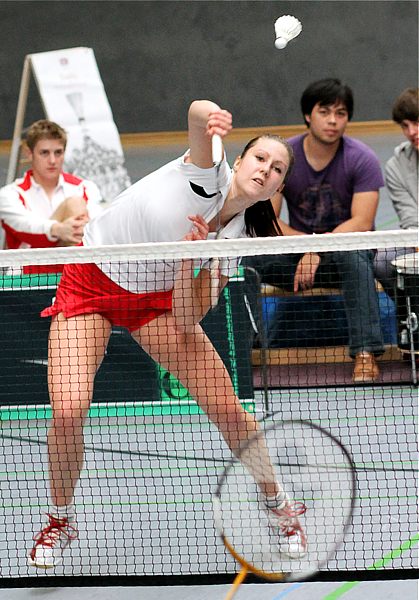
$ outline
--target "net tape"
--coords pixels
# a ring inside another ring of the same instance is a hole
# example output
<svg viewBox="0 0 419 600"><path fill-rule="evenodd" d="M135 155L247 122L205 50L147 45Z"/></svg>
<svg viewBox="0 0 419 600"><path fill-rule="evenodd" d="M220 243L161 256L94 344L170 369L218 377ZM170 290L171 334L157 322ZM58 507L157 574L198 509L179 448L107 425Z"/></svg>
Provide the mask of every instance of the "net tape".
<svg viewBox="0 0 419 600"><path fill-rule="evenodd" d="M0 253L0 267L16 267L28 265L47 265L54 262L62 264L112 261L159 260L200 257L204 258L219 257L228 257L303 253L310 252L324 252L336 250L344 251L418 246L418 229L405 231L395 230L359 233L350 233L319 235L287 236L271 238L248 238L186 242L182 241L158 243L149 243L87 247L51 248L8 250Z"/></svg>

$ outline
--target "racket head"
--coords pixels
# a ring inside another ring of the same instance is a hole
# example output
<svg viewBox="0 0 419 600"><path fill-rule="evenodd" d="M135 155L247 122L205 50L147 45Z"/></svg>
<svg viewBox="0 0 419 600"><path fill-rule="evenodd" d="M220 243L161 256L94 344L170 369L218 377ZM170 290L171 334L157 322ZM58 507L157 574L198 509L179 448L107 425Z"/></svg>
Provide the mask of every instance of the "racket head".
<svg viewBox="0 0 419 600"><path fill-rule="evenodd" d="M244 445L238 457L230 461L219 478L213 498L214 517L216 528L226 548L242 567L264 579L272 581L296 581L310 578L332 558L341 544L351 523L355 502L356 477L353 459L342 443L329 432L316 424L302 420L276 420L274 415L274 421L263 428ZM302 502L308 510L298 518L308 540L307 554L303 558L293 559L281 554L278 543L278 530L269 525L260 492L253 478L241 464L240 458L244 452L248 452L264 436L279 482L284 488L292 502Z"/></svg>

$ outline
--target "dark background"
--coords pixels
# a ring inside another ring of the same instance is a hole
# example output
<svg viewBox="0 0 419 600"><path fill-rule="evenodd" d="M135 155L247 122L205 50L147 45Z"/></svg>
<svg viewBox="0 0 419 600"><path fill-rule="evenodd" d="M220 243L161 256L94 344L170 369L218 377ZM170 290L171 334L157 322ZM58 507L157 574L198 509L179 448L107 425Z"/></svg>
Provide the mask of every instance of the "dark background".
<svg viewBox="0 0 419 600"><path fill-rule="evenodd" d="M313 80L329 76L339 76L353 88L355 95L355 121L390 120L392 100L406 87L417 85L418 53L418 12L416 0L302 1L113 1L67 0L39 1L0 1L0 139L12 139L23 62L26 54L80 46L93 48L118 129L122 133L186 130L186 109L193 98L211 98L233 112L236 128L300 123L299 98L304 87ZM303 24L303 33L283 51L274 49L274 22L281 14L294 14ZM32 79L25 125L43 116L35 85Z"/></svg>

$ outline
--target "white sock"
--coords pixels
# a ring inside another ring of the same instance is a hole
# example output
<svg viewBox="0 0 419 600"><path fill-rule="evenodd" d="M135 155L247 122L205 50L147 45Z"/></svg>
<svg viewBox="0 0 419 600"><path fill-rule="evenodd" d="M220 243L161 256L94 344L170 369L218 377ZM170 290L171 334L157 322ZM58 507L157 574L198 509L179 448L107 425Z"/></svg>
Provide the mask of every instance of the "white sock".
<svg viewBox="0 0 419 600"><path fill-rule="evenodd" d="M287 503L289 503L289 498L285 491L281 490L276 496L266 497L265 498L265 503L267 508L270 509L278 509L283 508L283 506Z"/></svg>
<svg viewBox="0 0 419 600"><path fill-rule="evenodd" d="M75 511L74 504L70 503L72 504L61 506L52 506L50 513L55 517L59 519L63 519L65 518L70 522L75 521Z"/></svg>

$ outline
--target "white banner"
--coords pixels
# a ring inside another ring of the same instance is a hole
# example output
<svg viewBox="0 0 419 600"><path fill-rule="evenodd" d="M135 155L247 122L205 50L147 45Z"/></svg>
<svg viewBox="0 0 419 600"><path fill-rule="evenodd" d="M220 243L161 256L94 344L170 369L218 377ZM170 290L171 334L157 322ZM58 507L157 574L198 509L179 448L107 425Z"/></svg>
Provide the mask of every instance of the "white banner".
<svg viewBox="0 0 419 600"><path fill-rule="evenodd" d="M47 118L56 122L68 132L68 143L66 153L66 169L75 174L92 180L98 185L105 201L111 201L124 189L130 185L130 180L124 164L124 158L119 136L92 49L83 47L33 54L29 55L33 71Z"/></svg>

